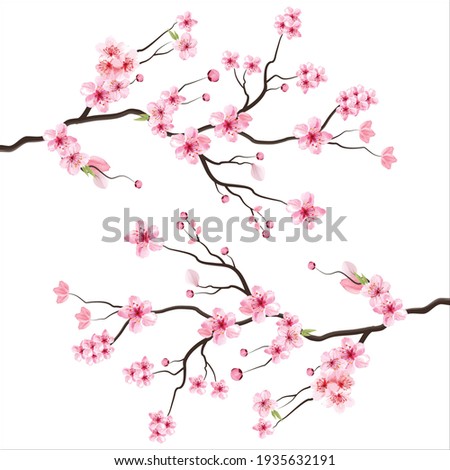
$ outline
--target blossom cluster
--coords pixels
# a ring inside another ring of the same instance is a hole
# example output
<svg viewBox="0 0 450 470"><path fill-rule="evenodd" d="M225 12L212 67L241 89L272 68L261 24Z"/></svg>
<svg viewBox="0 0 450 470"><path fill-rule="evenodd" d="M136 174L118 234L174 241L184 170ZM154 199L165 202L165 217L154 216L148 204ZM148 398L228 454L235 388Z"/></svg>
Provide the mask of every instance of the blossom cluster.
<svg viewBox="0 0 450 470"><path fill-rule="evenodd" d="M43 136L44 140L48 142L47 147L51 152L56 151L60 157L60 166L66 169L70 175L75 175L79 173L80 169L87 174L93 175L94 183L99 187L104 189L107 185L107 180L102 173L109 170L110 166L106 161L99 157L93 156L91 157L86 154L81 152L81 147L76 138L67 134L68 127L63 123L57 125L55 129L46 130Z"/></svg>
<svg viewBox="0 0 450 470"><path fill-rule="evenodd" d="M264 391L260 393L256 393L253 398L253 410L259 414L260 418L257 424L251 428L258 432L260 438L264 438L269 435L273 434L272 425L270 421L263 419L266 417L274 410L277 408L277 402L271 399L271 394L268 390L264 390Z"/></svg>
<svg viewBox="0 0 450 470"><path fill-rule="evenodd" d="M300 9L295 9L291 7L287 7L283 14L277 16L274 26L280 35L286 35L289 40L296 37L301 37L301 34L299 30L301 23L299 17L301 13Z"/></svg>
<svg viewBox="0 0 450 470"><path fill-rule="evenodd" d="M310 88L317 88L321 82L327 82L328 78L325 73L325 69L322 66L316 67L311 63L300 64L299 70L295 74L300 78L296 83L297 86L301 88L304 94L306 94Z"/></svg>
<svg viewBox="0 0 450 470"><path fill-rule="evenodd" d="M320 376L315 379L311 385L314 400L319 400L324 399L324 405L327 407L332 407L338 412L343 412L345 408L353 405L353 400L350 395L353 386L355 382L351 375L355 371L355 367L360 368L367 367L369 363L369 357L364 354L365 350L364 344L360 343L355 343L348 337L342 339L340 347L332 349L331 351L323 353L321 357Z"/></svg>
<svg viewBox="0 0 450 470"><path fill-rule="evenodd" d="M131 364L130 368L124 368L123 373L125 377L125 381L130 384L134 382L139 387L149 386L154 377L154 376L151 372L155 364L150 363L147 357L145 355L141 361L136 361Z"/></svg>
<svg viewBox="0 0 450 470"><path fill-rule="evenodd" d="M225 343L227 338L235 338L239 336L240 332L240 326L236 324L236 319L234 313L225 313L225 311L219 308L215 308L213 311L213 315L201 324L201 328L197 332L202 336L208 338L212 336L214 343L221 345Z"/></svg>
<svg viewBox="0 0 450 470"><path fill-rule="evenodd" d="M180 95L177 87L172 87L167 91L162 92L158 101L148 103L147 107L148 113L148 123L154 135L158 135L163 138L167 137L167 132L173 129L173 113L178 110L180 104L187 100L186 98Z"/></svg>
<svg viewBox="0 0 450 470"><path fill-rule="evenodd" d="M264 350L265 353L271 355L273 363L278 364L282 359L286 359L290 356L290 351L295 348L299 348L303 345L302 332L302 326L299 322L298 316L285 312L282 319L276 323L278 327L277 333L277 337L272 341L270 346Z"/></svg>
<svg viewBox="0 0 450 470"><path fill-rule="evenodd" d="M115 338L110 336L105 329L101 335L93 334L90 340L86 339L82 341L79 346L73 346L72 350L74 354L74 358L78 361L84 360L89 365L98 363L104 359L109 359L114 351L112 344Z"/></svg>
<svg viewBox="0 0 450 470"><path fill-rule="evenodd" d="M348 291L356 294L360 293L364 296L369 298L369 302L374 312L383 315L383 325L387 327L393 325L395 320L403 320L407 317L407 312L403 307L401 299L394 299L390 293L390 284L384 281L380 275L375 275L369 280L362 275L358 275L356 266L348 261L343 264L343 271L349 278L341 280L341 285Z"/></svg>
<svg viewBox="0 0 450 470"><path fill-rule="evenodd" d="M148 438L152 441L155 441L159 443L164 443L167 437L174 434L176 425L171 415L166 416L161 410L157 412L149 413L151 420L149 427L151 434Z"/></svg>
<svg viewBox="0 0 450 470"><path fill-rule="evenodd" d="M197 52L196 45L197 47L197 41L192 37L190 33L192 29L198 22L191 17L191 13L189 11L182 15L177 16L177 22L180 29L184 29L186 32L181 35L181 37L175 36L176 39L173 43L173 48L179 52L179 56L182 60L186 60L190 58L195 56Z"/></svg>
<svg viewBox="0 0 450 470"><path fill-rule="evenodd" d="M366 90L361 84L357 86L354 86L344 91L340 92L336 100L339 105L336 112L341 115L345 121L349 115L357 116L360 111L364 111L369 109L370 105L379 103L375 90L371 89Z"/></svg>
<svg viewBox="0 0 450 470"><path fill-rule="evenodd" d="M232 105L225 106L224 112L216 112L212 113L209 122L213 126L216 137L225 137L228 142L236 142L237 138L237 134L241 132L247 128L252 118L248 113L237 113L237 108Z"/></svg>
<svg viewBox="0 0 450 470"><path fill-rule="evenodd" d="M199 375L200 376L188 378L191 384L189 389L191 393L196 393L200 395L204 395L206 393L207 383L203 376ZM215 398L226 399L229 389L224 380L223 379L217 382L211 382L210 384L212 388L211 396Z"/></svg>
<svg viewBox="0 0 450 470"><path fill-rule="evenodd" d="M142 326L153 326L157 320L156 314L152 312L152 304L148 301L141 301L139 297L135 296L131 296L129 299L129 304L119 309L118 316L128 319L130 331L137 333L142 331Z"/></svg>
<svg viewBox="0 0 450 470"><path fill-rule="evenodd" d="M115 102L127 97L129 93L130 78L130 74L135 71L139 64L137 60L137 51L126 47L124 43L118 43L113 37L108 37L104 43L98 44L96 49L100 54L96 69L99 75L94 82L86 82L82 84L81 92L85 97L86 106L90 108L96 107L101 112L108 112L110 102Z"/></svg>

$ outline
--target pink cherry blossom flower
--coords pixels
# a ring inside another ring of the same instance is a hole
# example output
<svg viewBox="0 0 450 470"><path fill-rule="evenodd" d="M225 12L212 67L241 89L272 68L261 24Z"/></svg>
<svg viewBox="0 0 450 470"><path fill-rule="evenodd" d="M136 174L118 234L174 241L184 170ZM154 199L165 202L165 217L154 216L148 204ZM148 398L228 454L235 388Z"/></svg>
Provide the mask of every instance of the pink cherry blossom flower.
<svg viewBox="0 0 450 470"><path fill-rule="evenodd" d="M260 418L259 421L252 429L256 430L259 434L260 439L261 438L265 438L265 437L273 434L272 425L269 421L265 420L262 418Z"/></svg>
<svg viewBox="0 0 450 470"><path fill-rule="evenodd" d="M288 313L290 312L285 312L282 319L278 321L277 321L276 325L280 327L285 327L289 328L297 324L299 324L299 318L295 315ZM301 329L301 324L300 327Z"/></svg>
<svg viewBox="0 0 450 470"><path fill-rule="evenodd" d="M119 59L125 51L125 47L124 43L118 43L113 37L109 37L105 39L105 43L101 43L96 46L97 51L100 53L100 58L109 59L115 58Z"/></svg>
<svg viewBox="0 0 450 470"><path fill-rule="evenodd" d="M151 326L155 324L157 317L152 311L152 304L148 301L141 301L139 297L135 296L131 296L129 299L129 305L123 307L118 311L118 315L129 320L129 330L135 333L142 331L142 325L147 326Z"/></svg>
<svg viewBox="0 0 450 470"><path fill-rule="evenodd" d="M350 392L341 389L336 383L332 382L328 384L328 386L324 404L327 407L333 407L338 413L342 413L345 409L347 407L353 406L354 402L350 396Z"/></svg>
<svg viewBox="0 0 450 470"><path fill-rule="evenodd" d="M84 329L86 328L90 325L91 321L91 312L87 309L85 307L81 307L81 309L80 313L76 314L75 317L79 322L78 329Z"/></svg>
<svg viewBox="0 0 450 470"><path fill-rule="evenodd" d="M370 282L362 287L361 292L363 295L370 298L370 304L373 308L377 305L380 298L382 294L388 293L390 289L390 284L384 281L381 276L375 274L370 280Z"/></svg>
<svg viewBox="0 0 450 470"><path fill-rule="evenodd" d="M298 138L298 145L302 150L309 149L312 154L321 154L322 146L327 143L333 138L332 134L321 130L321 121L318 117L313 117L308 120L308 125L304 124L296 125L293 132L295 137Z"/></svg>
<svg viewBox="0 0 450 470"><path fill-rule="evenodd" d="M151 441L155 441L159 443L164 443L166 439L166 430L164 424L160 424L151 429L151 436L150 434L149 438Z"/></svg>
<svg viewBox="0 0 450 470"><path fill-rule="evenodd" d="M109 92L109 97L110 101L118 101L122 98L126 98L130 91L128 87L130 83L128 79L120 80L114 79L112 80L107 80L104 85L104 89Z"/></svg>
<svg viewBox="0 0 450 470"><path fill-rule="evenodd" d="M147 107L149 118L147 123L151 126L160 123L172 123L172 115L174 111L174 107L169 105L166 100L159 100L156 102L152 102L148 103Z"/></svg>
<svg viewBox="0 0 450 470"><path fill-rule="evenodd" d="M190 58L195 56L197 52L196 46L198 42L188 33L184 33L178 40L173 43L173 46L175 50L179 51L179 56L182 60L186 60Z"/></svg>
<svg viewBox="0 0 450 470"><path fill-rule="evenodd" d="M278 337L284 344L285 349L288 351L292 350L294 348L299 348L303 345L303 341L301 333L301 327L300 323L290 327L282 326L278 328Z"/></svg>
<svg viewBox="0 0 450 470"><path fill-rule="evenodd" d="M270 354L272 356L272 360L274 364L278 364L281 360L289 358L289 352L286 348L284 342L277 338L271 342L271 346L263 350L266 354Z"/></svg>
<svg viewBox="0 0 450 470"><path fill-rule="evenodd" d="M240 67L238 62L237 61L240 55L236 52L232 53L232 52L227 50L223 53L223 57L221 61L224 65L226 70L228 71L232 69L236 69Z"/></svg>
<svg viewBox="0 0 450 470"><path fill-rule="evenodd" d="M393 163L397 162L396 158L393 154L394 148L392 147L387 147L382 151L381 158L381 162L384 167L388 169L390 169Z"/></svg>
<svg viewBox="0 0 450 470"><path fill-rule="evenodd" d="M353 365L359 368L363 368L368 366L370 360L369 356L365 355L365 347L363 343L354 343L351 338L346 337L341 340L341 347L338 349L340 357L347 362L348 367Z"/></svg>
<svg viewBox="0 0 450 470"><path fill-rule="evenodd" d="M80 168L87 164L89 160L88 154L80 153L81 148L78 143L74 143L69 147L65 153L65 156L61 158L60 163L60 167L67 169L68 173L72 175L76 175L79 172Z"/></svg>
<svg viewBox="0 0 450 470"><path fill-rule="evenodd" d="M354 379L350 375L348 370L338 370L328 373L328 384L333 383L337 385L339 389L344 391L349 392L354 384Z"/></svg>
<svg viewBox="0 0 450 470"><path fill-rule="evenodd" d="M375 132L371 129L372 123L372 121L365 121L360 125L359 132L359 136L362 141L366 143L369 143L371 137L375 136Z"/></svg>
<svg viewBox="0 0 450 470"><path fill-rule="evenodd" d="M59 124L56 126L56 130L46 130L43 136L44 140L48 142L47 146L50 151L56 151L62 156L64 156L69 148L75 143L77 142L77 139L73 137L67 135L67 126L64 124Z"/></svg>
<svg viewBox="0 0 450 470"><path fill-rule="evenodd" d="M318 400L322 399L325 395L328 388L328 374L322 372L321 375L314 380L311 385L312 393L314 400Z"/></svg>
<svg viewBox="0 0 450 470"><path fill-rule="evenodd" d="M152 226L148 227L143 221L136 222L136 229L132 231L127 235L126 235L124 240L136 245L136 252L137 256L142 257L147 257L151 251L160 251L163 247L163 242L159 238L159 230L157 226Z"/></svg>
<svg viewBox="0 0 450 470"><path fill-rule="evenodd" d="M174 127L174 125L170 123L158 122L157 124L152 127L151 126L151 130L154 135L158 135L159 137L163 138L167 137L167 133L171 131Z"/></svg>
<svg viewBox="0 0 450 470"><path fill-rule="evenodd" d="M199 135L197 129L191 127L185 130L185 134L179 134L172 137L170 144L176 148L175 153L177 158L180 159L186 158L187 162L191 164L197 164L199 154L209 149L211 140L206 135Z"/></svg>
<svg viewBox="0 0 450 470"><path fill-rule="evenodd" d="M168 415L170 416L167 416L163 424L165 428L166 434L167 435L173 435L175 431L176 425L175 421L174 421L172 416Z"/></svg>
<svg viewBox="0 0 450 470"><path fill-rule="evenodd" d="M299 30L300 26L301 26L301 22L297 20L295 21L291 20L286 22L284 30L284 32L289 40L296 37L301 37L301 34Z"/></svg>
<svg viewBox="0 0 450 470"><path fill-rule="evenodd" d="M323 67L319 67L315 68L313 64L308 62L308 63L300 65L299 69L295 74L300 78L295 84L300 87L305 95L310 88L316 88L320 83L329 80L325 73L325 69Z"/></svg>
<svg viewBox="0 0 450 470"><path fill-rule="evenodd" d="M151 412L150 411L149 416L151 419L151 423L150 421L149 427L151 430L155 428L159 425L165 424L164 423L166 419L165 414L161 410L157 412Z"/></svg>
<svg viewBox="0 0 450 470"><path fill-rule="evenodd" d="M173 108L173 112L174 111L178 110L180 104L187 100L186 99L186 98L180 95L179 96L178 88L174 86L167 91L163 91L161 94L161 99L165 102L167 106Z"/></svg>
<svg viewBox="0 0 450 470"><path fill-rule="evenodd" d="M108 183L108 179L102 174L110 169L109 164L103 159L99 157L91 156L87 164L90 168L94 176L94 184L98 187L103 189L107 187Z"/></svg>
<svg viewBox="0 0 450 470"><path fill-rule="evenodd" d="M355 265L350 262L344 262L342 266L342 271L351 279L345 278L340 281L341 286L346 290L351 293L355 294L359 294L361 291L363 286L355 275L357 273L357 269Z"/></svg>
<svg viewBox="0 0 450 470"><path fill-rule="evenodd" d="M261 70L259 66L261 59L258 57L254 57L249 55L245 57L243 66L249 76L253 73L261 73Z"/></svg>
<svg viewBox="0 0 450 470"><path fill-rule="evenodd" d="M306 223L309 230L310 229L314 228L316 221L325 214L326 210L314 205L314 195L308 192L306 192L301 195L301 199L288 200L286 208L291 215L294 225L297 225L301 223Z"/></svg>
<svg viewBox="0 0 450 470"><path fill-rule="evenodd" d="M328 352L324 352L321 356L321 370L326 371L330 369L335 371L339 369L344 369L347 364L342 358L339 350L334 349Z"/></svg>
<svg viewBox="0 0 450 470"><path fill-rule="evenodd" d="M295 9L291 7L287 7L285 10L284 16L289 18L293 21L298 21L301 13L301 10L299 9Z"/></svg>
<svg viewBox="0 0 450 470"><path fill-rule="evenodd" d="M237 138L237 133L239 133L246 129L249 125L249 123L252 119L250 115L246 113L237 114L237 107L229 105L224 108L224 113L220 112L212 113L209 121L212 126L213 124L215 134L218 138L225 136L226 140L230 142L236 142Z"/></svg>
<svg viewBox="0 0 450 470"><path fill-rule="evenodd" d="M253 321L260 323L264 320L266 316L274 316L278 314L280 307L279 303L275 303L275 294L271 291L265 291L259 286L254 286L252 289L252 295L247 297L239 303L241 304L240 311L246 315L252 315Z"/></svg>
<svg viewBox="0 0 450 470"><path fill-rule="evenodd" d="M196 25L199 22L191 18L191 14L188 10L184 15L181 15L177 16L178 25L180 29L184 29L188 32L190 32L192 27Z"/></svg>
<svg viewBox="0 0 450 470"><path fill-rule="evenodd" d="M271 399L271 393L265 389L262 393L256 393L253 398L254 403L253 408L259 415L263 418L268 416L272 410L277 408L277 402Z"/></svg>
<svg viewBox="0 0 450 470"><path fill-rule="evenodd" d="M376 93L374 89L365 90L361 84L356 87L351 87L345 91L341 91L336 101L339 105L336 111L345 121L349 115L358 115L359 111L363 111L369 109L370 105L378 103L378 99L375 97Z"/></svg>
<svg viewBox="0 0 450 470"><path fill-rule="evenodd" d="M95 107L101 112L107 112L109 108L109 103L111 100L110 92L105 89L104 86L105 81L102 77L97 77L96 83L91 82L83 83L81 90L81 93L86 97L85 101L87 106L91 108Z"/></svg>
<svg viewBox="0 0 450 470"><path fill-rule="evenodd" d="M292 22L291 18L285 15L278 15L275 20L274 26L280 35L284 34L288 24Z"/></svg>
<svg viewBox="0 0 450 470"><path fill-rule="evenodd" d="M201 395L205 394L206 390L207 384L203 377L203 376L200 375L196 377L190 377L189 380L191 382L191 386L189 389L191 393L197 393Z"/></svg>
<svg viewBox="0 0 450 470"><path fill-rule="evenodd" d="M211 392L211 396L215 398L216 397L220 398L221 399L226 399L229 391L229 387L228 387L223 379L218 382L211 382L211 387L212 385L213 391Z"/></svg>
<svg viewBox="0 0 450 470"><path fill-rule="evenodd" d="M69 294L69 288L68 284L63 281L59 281L59 285L53 289L53 291L57 296L56 302L59 304L64 302L68 300Z"/></svg>
<svg viewBox="0 0 450 470"><path fill-rule="evenodd" d="M120 59L112 57L114 58L101 58L99 62L96 66L96 70L99 74L100 78L104 80L108 80L108 79L112 80L117 78L121 75L121 71L122 63Z"/></svg>
<svg viewBox="0 0 450 470"><path fill-rule="evenodd" d="M393 325L395 320L404 320L407 315L407 311L402 308L402 301L399 299L393 299L389 293L384 293L386 294L382 294L376 307L373 309L375 312L383 315L383 324L387 327Z"/></svg>
<svg viewBox="0 0 450 470"><path fill-rule="evenodd" d="M129 50L126 55L122 57L122 62L120 66L120 70L123 75L128 78L129 77L131 73L135 71L139 65L139 63L137 57L137 51L133 50Z"/></svg>
<svg viewBox="0 0 450 470"><path fill-rule="evenodd" d="M235 338L239 336L240 332L240 326L235 324L236 320L234 313L225 313L221 308L215 308L213 311L213 315L206 321L201 324L201 327L198 331L201 336L205 337L209 337L213 336L213 342L220 345L224 344L226 342L226 338Z"/></svg>

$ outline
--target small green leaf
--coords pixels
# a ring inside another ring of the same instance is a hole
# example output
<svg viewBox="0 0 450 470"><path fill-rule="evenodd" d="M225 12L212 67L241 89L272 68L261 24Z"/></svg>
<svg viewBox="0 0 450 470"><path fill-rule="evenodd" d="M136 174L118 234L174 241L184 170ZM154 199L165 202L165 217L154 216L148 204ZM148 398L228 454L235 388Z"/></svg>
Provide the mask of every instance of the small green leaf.
<svg viewBox="0 0 450 470"><path fill-rule="evenodd" d="M278 420L281 420L282 418L278 411L276 410L272 410L271 413L274 418Z"/></svg>
<svg viewBox="0 0 450 470"><path fill-rule="evenodd" d="M363 274L359 275L356 273L354 273L355 276L362 285L368 284L369 282L369 281Z"/></svg>
<svg viewBox="0 0 450 470"><path fill-rule="evenodd" d="M172 39L177 40L179 39L179 36L176 31L171 31L170 29L169 33L172 38Z"/></svg>
<svg viewBox="0 0 450 470"><path fill-rule="evenodd" d="M315 331L317 330L313 329L302 329L301 334L304 337L306 337L310 335Z"/></svg>
<svg viewBox="0 0 450 470"><path fill-rule="evenodd" d="M140 114L138 118L134 119L136 121L148 121L149 119L149 115L145 113L144 114Z"/></svg>
<svg viewBox="0 0 450 470"><path fill-rule="evenodd" d="M80 169L88 176L90 175L95 177L95 175L92 169L87 165L84 166Z"/></svg>

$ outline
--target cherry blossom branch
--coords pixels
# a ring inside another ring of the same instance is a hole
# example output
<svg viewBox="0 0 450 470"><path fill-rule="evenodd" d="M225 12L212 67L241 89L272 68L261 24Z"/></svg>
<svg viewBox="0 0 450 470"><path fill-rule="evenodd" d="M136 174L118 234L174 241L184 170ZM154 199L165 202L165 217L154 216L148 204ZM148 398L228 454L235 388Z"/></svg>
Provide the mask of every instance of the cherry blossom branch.
<svg viewBox="0 0 450 470"><path fill-rule="evenodd" d="M332 141L328 142L328 145L336 145L341 148L345 149L354 150L364 149L365 150L371 154L377 157L380 157L381 159L381 155L379 155L371 151L371 150L364 146L360 146L354 147L345 146L337 142L330 142Z"/></svg>
<svg viewBox="0 0 450 470"><path fill-rule="evenodd" d="M185 254L194 258L198 263L209 266L214 266L226 268L232 271L237 275L241 282L243 287L244 293L249 296L251 293L250 289L244 277L240 271L236 267L236 266L224 263L224 264L217 263L205 261L200 259L199 257L194 254L190 252L169 247L167 245L163 245L167 250L180 253Z"/></svg>
<svg viewBox="0 0 450 470"><path fill-rule="evenodd" d="M114 305L111 303L106 301L100 300L86 301L78 295L74 293L69 293L67 294L75 297L82 301L85 304L96 304L94 303L101 304L105 304L112 307L113 308L122 308L122 306L120 305Z"/></svg>
<svg viewBox="0 0 450 470"><path fill-rule="evenodd" d="M304 400L286 415L279 420L277 422L273 427L275 429L280 423L286 419L296 411L302 406L306 403L315 400L312 398L308 398Z"/></svg>
<svg viewBox="0 0 450 470"><path fill-rule="evenodd" d="M311 386L307 386L296 392L298 393L282 396L281 398L277 399L277 403L278 402L286 398L290 398L292 399L287 402L279 408L283 408L293 402L298 396L302 392L311 388Z"/></svg>
<svg viewBox="0 0 450 470"><path fill-rule="evenodd" d="M205 338L193 345L189 350L184 357L182 361L183 367L182 366L183 376L182 381L180 385L175 388L167 415L170 415L178 390L182 389L186 383L187 373L187 362L192 353L196 351L200 347L207 344L212 338Z"/></svg>
<svg viewBox="0 0 450 470"><path fill-rule="evenodd" d="M146 46L143 48L137 50L138 54L140 52L143 52L149 48L153 45L166 34L170 32L175 26L177 23L178 22L174 22L171 27L167 29L162 33L155 39Z"/></svg>
<svg viewBox="0 0 450 470"><path fill-rule="evenodd" d="M207 319L211 317L210 315L209 315L198 307L194 306L186 305L177 305L175 306L168 307L161 309L153 310L153 313L158 314L156 315L161 314L166 312L180 310L191 310L196 312L200 315Z"/></svg>

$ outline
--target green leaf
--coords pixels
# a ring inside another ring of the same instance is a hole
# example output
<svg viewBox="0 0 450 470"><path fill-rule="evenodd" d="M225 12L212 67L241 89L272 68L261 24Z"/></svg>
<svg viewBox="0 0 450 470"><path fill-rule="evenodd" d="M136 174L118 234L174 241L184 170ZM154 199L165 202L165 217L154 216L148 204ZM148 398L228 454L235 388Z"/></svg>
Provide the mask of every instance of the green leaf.
<svg viewBox="0 0 450 470"><path fill-rule="evenodd" d="M134 119L136 121L148 121L149 119L149 115L145 113L144 114L140 114L138 118Z"/></svg>
<svg viewBox="0 0 450 470"><path fill-rule="evenodd" d="M369 283L369 281L363 274L359 275L356 273L354 273L355 276L362 285L365 285Z"/></svg>
<svg viewBox="0 0 450 470"><path fill-rule="evenodd" d="M172 39L177 40L179 39L179 36L176 31L171 31L170 29L169 33L172 38Z"/></svg>
<svg viewBox="0 0 450 470"><path fill-rule="evenodd" d="M87 165L86 165L81 168L81 169L87 176L92 175L90 176L95 176L95 175L92 169Z"/></svg>
<svg viewBox="0 0 450 470"><path fill-rule="evenodd" d="M274 418L278 420L281 420L282 418L278 411L276 410L272 410L271 413Z"/></svg>
<svg viewBox="0 0 450 470"><path fill-rule="evenodd" d="M302 329L301 334L303 337L307 337L308 336L315 331L317 330L313 329Z"/></svg>

